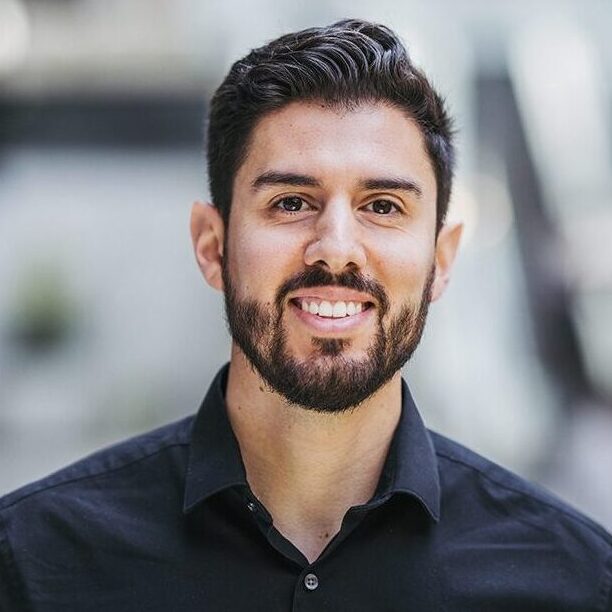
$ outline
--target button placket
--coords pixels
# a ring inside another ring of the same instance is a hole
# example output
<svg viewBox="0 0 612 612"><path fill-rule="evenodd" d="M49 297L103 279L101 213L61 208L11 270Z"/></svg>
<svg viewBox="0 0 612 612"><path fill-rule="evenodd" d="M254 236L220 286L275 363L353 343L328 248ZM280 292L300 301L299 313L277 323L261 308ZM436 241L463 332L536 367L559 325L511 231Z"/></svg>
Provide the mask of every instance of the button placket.
<svg viewBox="0 0 612 612"><path fill-rule="evenodd" d="M308 573L304 578L304 585L306 589L310 591L314 591L319 585L319 581L317 576L313 573Z"/></svg>

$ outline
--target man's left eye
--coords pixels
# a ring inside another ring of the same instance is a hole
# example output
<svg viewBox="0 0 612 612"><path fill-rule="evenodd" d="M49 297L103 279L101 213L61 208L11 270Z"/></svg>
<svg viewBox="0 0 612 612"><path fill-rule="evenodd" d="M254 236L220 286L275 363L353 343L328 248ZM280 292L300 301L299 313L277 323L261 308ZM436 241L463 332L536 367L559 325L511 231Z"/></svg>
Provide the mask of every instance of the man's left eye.
<svg viewBox="0 0 612 612"><path fill-rule="evenodd" d="M377 214L382 215L388 215L398 210L397 206L392 202L388 200L380 199L381 200L376 200L367 205L371 210Z"/></svg>

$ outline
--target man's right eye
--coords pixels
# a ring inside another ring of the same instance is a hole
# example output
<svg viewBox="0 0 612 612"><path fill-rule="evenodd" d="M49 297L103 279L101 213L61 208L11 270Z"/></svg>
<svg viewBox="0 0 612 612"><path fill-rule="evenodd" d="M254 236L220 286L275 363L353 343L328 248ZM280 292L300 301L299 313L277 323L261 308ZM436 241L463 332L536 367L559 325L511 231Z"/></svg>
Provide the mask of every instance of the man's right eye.
<svg viewBox="0 0 612 612"><path fill-rule="evenodd" d="M302 198L295 196L288 196L290 197L285 197L277 201L275 206L285 212L300 212L303 208L306 203Z"/></svg>

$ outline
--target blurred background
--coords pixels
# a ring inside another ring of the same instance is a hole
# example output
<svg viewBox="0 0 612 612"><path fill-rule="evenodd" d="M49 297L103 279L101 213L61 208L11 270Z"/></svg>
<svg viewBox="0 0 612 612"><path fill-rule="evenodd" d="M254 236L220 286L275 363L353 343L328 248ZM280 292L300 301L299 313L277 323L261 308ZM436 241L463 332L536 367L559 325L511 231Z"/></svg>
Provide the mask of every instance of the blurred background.
<svg viewBox="0 0 612 612"><path fill-rule="evenodd" d="M466 221L466 235L453 280L445 298L433 306L422 346L405 371L427 424L556 492L611 529L612 525L612 103L612 4L603 0L491 2L487 0L322 1L294 2L211 0L0 0L0 494L45 474L97 448L195 411L215 371L230 355L221 297L204 285L192 255L188 227L190 203L207 197L202 125L209 98L234 59L283 32L354 16L384 22L403 36L412 55L446 97L457 120L460 160L451 214Z"/></svg>

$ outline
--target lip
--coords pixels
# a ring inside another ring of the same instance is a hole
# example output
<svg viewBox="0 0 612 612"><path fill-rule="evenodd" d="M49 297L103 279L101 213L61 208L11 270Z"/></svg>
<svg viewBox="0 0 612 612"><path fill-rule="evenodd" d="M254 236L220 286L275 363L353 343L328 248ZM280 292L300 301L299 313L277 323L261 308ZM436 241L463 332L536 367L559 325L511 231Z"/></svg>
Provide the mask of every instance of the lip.
<svg viewBox="0 0 612 612"><path fill-rule="evenodd" d="M375 315L376 308L371 307L355 315L339 318L333 318L321 317L302 310L293 301L289 301L289 311L294 315L313 332L314 331L319 336L336 336L340 334L345 335L354 333L358 331L369 323ZM304 294L303 298L309 295L315 297L313 294Z"/></svg>
<svg viewBox="0 0 612 612"><path fill-rule="evenodd" d="M290 300L301 298L307 299L309 298L321 301L326 300L332 302L342 301L349 302L358 302L376 304L375 299L369 294L346 288L335 286L323 286L298 290L289 296Z"/></svg>

